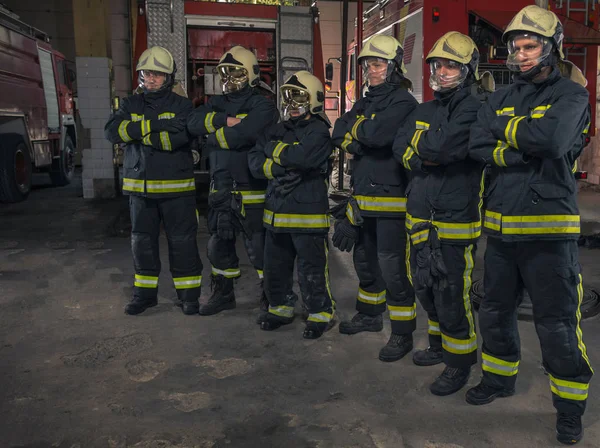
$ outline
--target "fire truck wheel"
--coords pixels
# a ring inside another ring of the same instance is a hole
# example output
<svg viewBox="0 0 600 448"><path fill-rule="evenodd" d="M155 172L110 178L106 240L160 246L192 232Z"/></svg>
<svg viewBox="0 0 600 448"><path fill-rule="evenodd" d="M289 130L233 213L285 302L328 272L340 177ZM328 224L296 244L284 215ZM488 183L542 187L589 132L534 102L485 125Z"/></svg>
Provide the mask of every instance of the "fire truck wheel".
<svg viewBox="0 0 600 448"><path fill-rule="evenodd" d="M50 172L50 178L54 186L64 186L71 183L74 173L75 166L74 164L75 148L71 138L67 135L65 138L65 143L60 158L55 161Z"/></svg>
<svg viewBox="0 0 600 448"><path fill-rule="evenodd" d="M32 164L30 152L21 135L13 134L0 135L0 201L13 203L25 200L29 194L31 188L32 176Z"/></svg>

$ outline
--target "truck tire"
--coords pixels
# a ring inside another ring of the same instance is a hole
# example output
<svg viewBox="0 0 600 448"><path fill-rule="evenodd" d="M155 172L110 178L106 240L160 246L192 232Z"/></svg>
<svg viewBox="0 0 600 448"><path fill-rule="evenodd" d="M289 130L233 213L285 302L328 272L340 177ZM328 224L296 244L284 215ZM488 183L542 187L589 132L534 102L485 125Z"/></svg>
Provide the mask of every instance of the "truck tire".
<svg viewBox="0 0 600 448"><path fill-rule="evenodd" d="M65 139L64 146L60 154L60 158L53 162L52 169L49 174L53 185L56 186L64 186L70 184L74 175L75 165L74 160L75 148L70 136L66 135Z"/></svg>
<svg viewBox="0 0 600 448"><path fill-rule="evenodd" d="M22 136L14 134L9 134L0 136L0 201L11 203L19 202L25 200L30 193L32 180L32 164L30 152Z"/></svg>

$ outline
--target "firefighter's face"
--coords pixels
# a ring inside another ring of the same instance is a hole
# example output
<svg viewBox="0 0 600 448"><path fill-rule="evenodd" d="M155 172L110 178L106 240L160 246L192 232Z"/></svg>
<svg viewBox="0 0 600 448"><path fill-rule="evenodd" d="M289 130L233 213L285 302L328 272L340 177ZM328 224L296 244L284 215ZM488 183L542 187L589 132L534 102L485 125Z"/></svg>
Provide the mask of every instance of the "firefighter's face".
<svg viewBox="0 0 600 448"><path fill-rule="evenodd" d="M386 59L378 58L366 58L362 60L364 79L370 86L377 86L385 83L387 76L388 62Z"/></svg>
<svg viewBox="0 0 600 448"><path fill-rule="evenodd" d="M144 87L148 92L157 91L165 84L167 75L161 72L150 70L142 70L141 75L143 82Z"/></svg>
<svg viewBox="0 0 600 448"><path fill-rule="evenodd" d="M525 72L533 68L538 64L543 51L544 44L538 39L526 36L519 36L512 41L512 52L515 56L515 60L519 65L521 72Z"/></svg>
<svg viewBox="0 0 600 448"><path fill-rule="evenodd" d="M443 58L439 58L436 60L435 73L439 79L441 87L450 87L461 74L462 64Z"/></svg>

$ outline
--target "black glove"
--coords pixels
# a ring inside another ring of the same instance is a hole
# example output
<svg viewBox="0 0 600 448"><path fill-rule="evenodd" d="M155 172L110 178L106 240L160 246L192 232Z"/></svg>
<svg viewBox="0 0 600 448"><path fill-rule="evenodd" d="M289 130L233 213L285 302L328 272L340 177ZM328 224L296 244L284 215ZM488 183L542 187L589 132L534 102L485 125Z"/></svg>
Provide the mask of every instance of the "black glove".
<svg viewBox="0 0 600 448"><path fill-rule="evenodd" d="M284 197L288 195L292 191L302 182L302 174L296 171L288 171L284 176L276 177L278 184L275 188L275 192L280 196Z"/></svg>
<svg viewBox="0 0 600 448"><path fill-rule="evenodd" d="M335 222L334 229L334 233L332 239L333 245L340 250L350 252L357 241L359 236L359 227L351 224L347 218Z"/></svg>
<svg viewBox="0 0 600 448"><path fill-rule="evenodd" d="M231 195L231 209L233 214L232 218L234 219L233 223L239 231L243 232L247 239L251 239L253 234L253 233L246 220L246 214L243 202L243 195L239 192Z"/></svg>
<svg viewBox="0 0 600 448"><path fill-rule="evenodd" d="M231 207L231 202L232 194L230 190L226 189L222 189L215 192L210 192L208 199L208 203L210 208L217 211L228 211Z"/></svg>
<svg viewBox="0 0 600 448"><path fill-rule="evenodd" d="M219 212L217 216L217 234L221 239L226 240L230 240L234 239L235 235L235 227L232 219L232 215L231 210L227 212Z"/></svg>
<svg viewBox="0 0 600 448"><path fill-rule="evenodd" d="M182 118L173 118L169 119L156 119L151 120L150 126L151 132L159 132L163 131L172 132L180 132L186 129L186 119Z"/></svg>

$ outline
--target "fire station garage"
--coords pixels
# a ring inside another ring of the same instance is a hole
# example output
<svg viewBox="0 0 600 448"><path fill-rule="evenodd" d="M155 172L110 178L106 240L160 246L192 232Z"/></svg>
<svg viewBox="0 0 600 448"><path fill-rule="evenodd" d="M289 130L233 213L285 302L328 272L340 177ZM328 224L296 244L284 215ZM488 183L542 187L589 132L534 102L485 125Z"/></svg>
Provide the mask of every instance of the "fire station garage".
<svg viewBox="0 0 600 448"><path fill-rule="evenodd" d="M392 335L394 306L384 307L382 330L343 335L338 324L352 319L361 300L385 300L386 289L379 295L360 288L352 254L332 247L333 219L325 247L325 287L335 303L330 312L313 313L302 304L302 273L295 274L291 305L264 308L265 273L241 226L229 250L237 253L235 266L220 266L214 259L215 230L211 228L210 198L223 190L211 173L210 138L188 136L184 171L190 173L187 215L181 205L156 211L157 246L143 244L153 231L139 228L139 200L150 191L152 182L128 177L142 162L127 157L137 129L155 122L129 110L115 127L116 144L108 140L107 122L150 92L146 83L162 74L176 100L192 111L219 102L227 91L222 80L244 61L221 59L234 46L244 46L256 60L255 69L245 72L255 91L279 106L285 120L281 86L297 72L308 71L322 84L317 114L332 125L369 92L359 54L372 36L393 36L403 47L404 76L410 80L410 92L419 104L434 100L427 54L439 37L452 30L471 36L478 50L480 74L486 72L498 92L515 82L507 64L510 49L501 37L515 13L533 3L554 12L564 26L563 53L586 78L591 112L581 145L586 146L567 171L574 173L580 219L579 260L583 282L578 287L575 344L592 366L600 366L600 140L597 133L600 3L595 1L375 0L0 0L0 429L1 448L267 448L426 448L557 447L554 397L572 399L581 389L549 372L540 348L534 307L526 289L520 294L517 314L521 348L515 394L481 407L466 403L465 393L480 383L484 363L479 310L484 301L484 256L489 239L484 231L473 248L472 276L464 281L464 305L473 316L479 357L464 388L446 397L433 395L429 385L444 371L444 365L416 366L412 353L395 362L381 362L378 353ZM335 148L324 175L331 207L352 196L357 156ZM592 378L583 423L586 432L579 447L600 446L600 391ZM417 299L414 351L427 349L437 328ZM159 45L172 54L171 68L140 70L147 50ZM194 235L167 235L184 221L194 232L203 268L180 252L189 253ZM201 312L226 284L233 299L215 313ZM241 213L251 214L258 198L265 201L265 191L240 192ZM260 317L266 312L286 319L295 312L295 320L269 332ZM316 339L307 338L305 326L327 315L327 330ZM166 151L175 141L164 127L155 143ZM160 177L152 188L173 192L171 182ZM214 111L201 120L208 131L218 122ZM228 146L223 133L215 132L221 150ZM173 128L187 136L186 122ZM503 360L496 373L515 364ZM243 121L247 113L222 118ZM149 258L162 260L145 270ZM395 133L403 122L383 131ZM355 111L353 120L369 120Z"/></svg>

